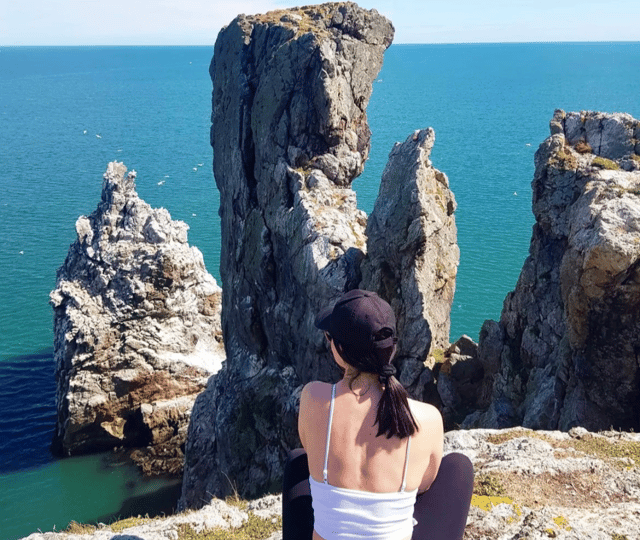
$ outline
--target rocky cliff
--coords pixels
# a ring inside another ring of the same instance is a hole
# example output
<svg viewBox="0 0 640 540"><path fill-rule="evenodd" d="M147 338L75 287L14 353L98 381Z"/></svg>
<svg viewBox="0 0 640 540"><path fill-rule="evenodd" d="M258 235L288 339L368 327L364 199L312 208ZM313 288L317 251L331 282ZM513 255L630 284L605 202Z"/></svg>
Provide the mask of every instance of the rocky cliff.
<svg viewBox="0 0 640 540"><path fill-rule="evenodd" d="M463 425L494 427L521 425L532 428L568 430L574 426L582 426L592 430L614 428L640 430L640 361L640 123L627 114L608 114L592 112L565 113L557 110L551 122L551 136L542 143L535 156L535 172L533 182L533 210L535 218L529 256L526 260L515 290L507 296L499 324L488 320L481 329L478 356L485 369L483 410L468 416Z"/></svg>
<svg viewBox="0 0 640 540"><path fill-rule="evenodd" d="M448 309L426 305L438 296L450 305L457 260L453 215L455 203L444 175L432 168L428 157L434 139L431 131L418 132L393 151L380 195L388 204L377 205L375 222L367 228L367 216L358 209L351 182L361 172L368 154L370 134L365 112L384 53L393 38L393 25L374 10L366 11L351 3L332 3L253 16L239 16L219 33L210 70L214 86L211 140L214 151L214 173L221 196L223 326L227 363L195 403L188 437L181 507L201 506L214 495L221 496L238 489L245 497L279 489L286 451L299 445L297 434L297 408L301 386L311 379L334 380L340 375L329 357L324 337L312 324L318 311L346 290L366 285L379 290L377 276L385 275L386 288L380 293L400 310L403 323L425 338L420 348L406 339L404 356L411 360L411 381L431 381L422 364L429 350L432 333L440 343L448 340L448 317L437 318ZM389 254L382 239L385 228L405 241ZM452 259L445 262L435 245L438 234L443 234ZM412 250L422 250L424 257L411 261ZM362 267L368 249L377 255ZM418 319L434 314L433 332L427 321ZM395 253L402 257L390 265Z"/></svg>
<svg viewBox="0 0 640 540"><path fill-rule="evenodd" d="M71 246L63 266L58 270L56 288L50 295L53 308L58 411L54 447L58 452L68 455L120 447L140 447L133 455L147 473L167 472L177 474L182 470L183 452L190 412L197 394L205 387L208 377L220 368L224 355L221 339L220 306L221 290L205 268L201 252L187 243L187 224L172 219L166 209L154 209L139 198L135 190L135 172L127 173L123 163L110 163L105 174L101 200L95 212L88 217L82 216L76 222L77 239Z"/></svg>

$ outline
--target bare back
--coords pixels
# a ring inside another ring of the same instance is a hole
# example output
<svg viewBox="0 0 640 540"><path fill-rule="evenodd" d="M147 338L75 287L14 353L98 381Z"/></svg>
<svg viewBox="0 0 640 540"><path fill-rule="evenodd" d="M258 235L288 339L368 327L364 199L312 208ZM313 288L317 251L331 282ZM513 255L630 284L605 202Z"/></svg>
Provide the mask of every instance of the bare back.
<svg viewBox="0 0 640 540"><path fill-rule="evenodd" d="M404 471L408 439L376 437L377 428L374 424L381 392L377 385L372 385L361 395L351 390L344 379L337 383L328 460L328 483L333 486L371 492L389 493L400 490ZM406 490L426 491L435 478L442 457L443 441L443 432L441 415L433 406L409 399L411 409L420 429L412 436L406 479ZM314 382L305 386L301 398L299 420L299 434L307 454L311 476L319 482L323 482L323 469L331 395L331 384Z"/></svg>

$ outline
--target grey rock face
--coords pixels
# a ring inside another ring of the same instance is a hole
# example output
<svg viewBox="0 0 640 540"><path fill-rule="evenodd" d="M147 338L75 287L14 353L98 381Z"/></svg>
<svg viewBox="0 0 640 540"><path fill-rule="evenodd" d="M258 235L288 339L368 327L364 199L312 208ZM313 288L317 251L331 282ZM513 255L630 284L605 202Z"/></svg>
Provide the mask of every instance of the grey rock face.
<svg viewBox="0 0 640 540"><path fill-rule="evenodd" d="M498 329L494 322L484 326L480 339L480 358L483 364L492 367L493 396L488 411L468 417L465 426L501 427L518 424L537 429L568 429L578 425L593 430L610 428L639 429L638 406L640 398L638 355L640 328L640 160L636 153L640 123L628 115L587 112L565 113L557 110L551 123L551 135L538 149L535 159L536 168L533 183L533 210L536 218L530 250L515 290L507 296ZM494 370L499 358L500 369Z"/></svg>
<svg viewBox="0 0 640 540"><path fill-rule="evenodd" d="M185 441L190 412L197 394L205 387L208 377L219 369L224 358L220 318L221 292L213 277L206 272L201 252L187 243L187 224L172 219L165 209L153 209L138 197L135 188L135 172L127 173L123 163L110 163L104 177L102 198L95 212L87 217L81 216L76 223L77 241L72 244L64 264L58 271L56 287L50 296L54 312L54 328L58 413L54 446L63 454L75 454L121 446L144 447L136 451L134 457L148 473L181 473L183 460L181 446Z"/></svg>
<svg viewBox="0 0 640 540"><path fill-rule="evenodd" d="M367 224L367 257L362 266L363 288L376 291L391 304L398 316L398 363L401 368L400 379L416 398L422 399L432 377L423 364L432 349L446 350L449 345L450 310L453 297L459 256L454 215L456 204L445 174L434 168L429 158L435 139L434 130L415 131L404 143L395 146L383 173L378 198Z"/></svg>
<svg viewBox="0 0 640 540"><path fill-rule="evenodd" d="M189 435L181 506L200 506L214 495L225 495L235 488L249 496L278 489L287 450L299 444L296 427L297 401L301 384L309 380L337 378L338 371L329 358L322 334L313 327L315 314L326 304L360 283L359 264L366 248L366 215L357 209L355 195L348 185L361 171L369 150L369 132L365 110L385 51L394 36L391 23L376 12L363 10L351 3L333 3L253 16L239 16L218 35L211 70L214 89L211 140L214 150L214 173L221 196L220 212L222 237L223 324L227 362L195 404Z"/></svg>
<svg viewBox="0 0 640 540"><path fill-rule="evenodd" d="M576 427L568 433L553 431L533 431L517 428L506 430L460 430L445 434L445 451L461 452L472 460L475 470L475 493L467 521L464 538L470 540L492 539L505 540L516 538L555 538L603 540L614 538L636 538L640 525L640 477L636 461L625 456L634 454L640 447L640 435L616 432L591 433Z"/></svg>

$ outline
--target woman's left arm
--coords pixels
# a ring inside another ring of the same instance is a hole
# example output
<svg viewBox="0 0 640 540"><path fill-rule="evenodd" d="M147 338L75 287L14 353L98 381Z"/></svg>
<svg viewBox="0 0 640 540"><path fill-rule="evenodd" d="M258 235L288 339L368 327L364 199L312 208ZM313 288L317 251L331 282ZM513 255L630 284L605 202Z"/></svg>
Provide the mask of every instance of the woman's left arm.
<svg viewBox="0 0 640 540"><path fill-rule="evenodd" d="M298 420L298 433L303 446L306 450L307 447L306 442L306 428L309 424L308 417L310 408L309 403L311 399L311 387L313 383L311 382L305 385L301 393Z"/></svg>

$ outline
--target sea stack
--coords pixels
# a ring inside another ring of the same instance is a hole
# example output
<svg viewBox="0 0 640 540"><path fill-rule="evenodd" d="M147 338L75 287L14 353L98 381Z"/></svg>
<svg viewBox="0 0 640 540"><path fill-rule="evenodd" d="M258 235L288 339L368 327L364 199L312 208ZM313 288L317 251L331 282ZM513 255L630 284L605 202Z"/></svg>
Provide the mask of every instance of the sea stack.
<svg viewBox="0 0 640 540"><path fill-rule="evenodd" d="M221 31L217 39L210 71L214 87L211 138L214 156L214 175L220 192L221 242L221 275L223 283L223 327L227 362L195 404L188 437L181 506L198 508L213 496L224 496L236 489L245 497L278 490L287 451L299 445L297 434L297 408L301 385L311 379L329 380L339 375L336 367L320 360L328 354L322 333L313 327L315 315L327 302L360 283L360 262L366 250L366 215L358 209L350 183L362 171L371 141L365 112L375 80L393 36L392 24L376 12L363 10L353 3L333 3L250 16L240 15Z"/></svg>
<svg viewBox="0 0 640 540"><path fill-rule="evenodd" d="M350 288L373 287L376 277L364 278L367 251L385 249L382 243L368 247L366 214L358 209L351 183L362 170L371 145L366 109L386 49L395 33L392 24L374 10L367 11L348 1L237 17L218 36L210 71L214 87L211 141L214 151L214 173L221 197L220 210L222 236L223 328L227 362L194 404L187 442L181 508L200 507L212 498L237 492L246 497L279 491L287 452L301 445L297 433L297 413L301 388L309 380L337 381L341 374L331 359L323 334L313 326L317 312ZM398 198L399 202L378 210L379 220L371 235L377 239L382 225L400 236L409 232L407 250L422 248L431 254L438 250L427 242L426 230L447 229L447 244L451 239L455 203L444 175L432 168L428 158L434 135L427 129L394 150L381 197ZM426 317L421 294L431 278L444 283L445 299L450 300L457 263L457 245L439 272L407 263L386 271L399 285L378 292L403 312L412 301L418 302L411 319L397 313L402 322ZM408 351L419 365L411 365L411 381L433 382L424 365L431 341L429 337L419 353ZM387 260L380 254L366 266L367 276L377 276ZM411 329L431 336L428 321L424 320ZM409 283L425 272L430 276L419 288ZM446 321L434 332L440 340L448 327ZM437 217L425 215L437 207ZM401 172L392 169L406 165L409 169Z"/></svg>
<svg viewBox="0 0 640 540"><path fill-rule="evenodd" d="M640 363L640 122L627 114L608 114L596 112L564 112L557 109L550 124L551 136L541 144L535 156L535 172L532 184L535 220L530 249L515 290L506 297L500 322L486 321L480 333L479 358L485 368L485 385L493 390L489 406L467 417L464 426L503 427L521 425L535 429L566 430L579 426L595 431L612 427L628 431L640 429Z"/></svg>
<svg viewBox="0 0 640 540"><path fill-rule="evenodd" d="M430 355L441 355L449 348L450 312L454 294L459 257L455 219L456 202L446 175L433 166L430 156L435 140L435 131L430 128L414 132L402 143L397 143L392 150L382 176L378 197L367 223L367 256L362 265L362 288L375 291L389 302L397 315L398 347L396 362L399 368L399 380L415 399L433 402L437 397L432 370L434 362L425 362Z"/></svg>
<svg viewBox="0 0 640 540"><path fill-rule="evenodd" d="M191 408L197 394L203 390L209 377L220 368L224 357L220 317L221 290L206 269L200 251L187 243L187 224L172 220L166 209L154 209L138 197L135 188L135 172L127 172L123 163L110 163L105 174L101 200L96 210L88 217L82 216L76 222L77 239L71 246L63 266L58 270L56 288L50 295L53 308L58 414L53 447L61 454L70 455L122 447L135 447L134 458L148 474L180 474L183 466L183 450Z"/></svg>

